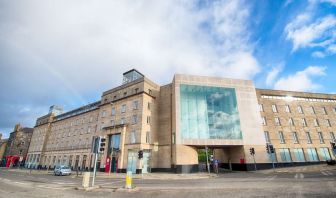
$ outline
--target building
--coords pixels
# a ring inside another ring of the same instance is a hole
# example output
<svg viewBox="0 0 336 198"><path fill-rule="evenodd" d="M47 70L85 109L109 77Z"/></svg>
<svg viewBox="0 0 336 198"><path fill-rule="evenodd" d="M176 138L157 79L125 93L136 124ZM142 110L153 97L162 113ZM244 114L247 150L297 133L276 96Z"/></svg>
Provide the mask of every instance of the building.
<svg viewBox="0 0 336 198"><path fill-rule="evenodd" d="M20 124L16 124L13 132L11 132L7 143L4 156L6 159L6 167L14 167L22 165L25 163L31 139L33 133L33 129L32 128L24 127L22 128Z"/></svg>
<svg viewBox="0 0 336 198"><path fill-rule="evenodd" d="M104 153L98 155L98 166L101 171L123 172L128 171L145 173L154 171L189 172L199 171L204 165L201 159L201 154L206 150L212 158L219 160L220 166L237 170L249 170L254 169L254 159L259 168L271 168L273 160L278 166L291 165L298 163L314 163L324 161L332 157L328 141L334 141L334 137L327 138L327 132L332 136L336 122L336 95L326 94L318 94L256 89L253 81L212 77L196 76L176 74L170 84L161 86L151 81L138 71L133 69L123 74L123 84L102 93L101 100L65 113L59 110L48 114L37 119L28 155L28 165L32 167L52 168L57 164L66 164L75 169L92 169L94 157L91 152L93 136L102 136L107 138L107 145ZM319 112L324 106L327 113L314 115L320 127L310 126L312 115L304 113L294 113L294 108L302 107L304 112L311 105ZM305 117L308 127L302 127L298 124L291 127L283 122L292 117L295 123ZM273 144L276 153L271 155L266 152L266 144ZM307 131L311 133L312 144L307 144L304 139ZM292 135L295 131L300 139L297 143L292 144ZM316 134L323 138L324 144L318 142L314 139ZM291 113L285 113L283 108L287 109L286 104L292 109ZM143 151L143 159L138 159L138 152ZM255 156L250 155L250 148L255 150ZM278 118L282 124L274 126L273 120L277 124ZM293 99L290 103L286 103L287 99ZM324 126L324 122L328 122L329 126ZM304 153L304 162L301 154L296 153ZM309 156L319 156L317 162L315 157ZM280 112L274 112L275 107Z"/></svg>
<svg viewBox="0 0 336 198"><path fill-rule="evenodd" d="M276 148L275 152L274 161L286 165L295 163L300 164L308 162L317 162L329 160L333 157L333 153L331 149L330 142L335 142L336 122L336 95L285 91L270 90L258 89L257 92L259 105L266 142L272 144Z"/></svg>
<svg viewBox="0 0 336 198"><path fill-rule="evenodd" d="M7 145L8 139L2 139L2 133L0 133L0 167L3 166L5 166L5 160L4 156L6 147Z"/></svg>

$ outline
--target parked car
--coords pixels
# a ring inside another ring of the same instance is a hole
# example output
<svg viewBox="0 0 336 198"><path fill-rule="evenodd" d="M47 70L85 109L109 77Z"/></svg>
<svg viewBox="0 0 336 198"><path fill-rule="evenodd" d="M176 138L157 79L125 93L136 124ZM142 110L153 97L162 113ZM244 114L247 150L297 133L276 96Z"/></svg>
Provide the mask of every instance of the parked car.
<svg viewBox="0 0 336 198"><path fill-rule="evenodd" d="M60 175L58 176L65 175L69 175L71 174L71 170L68 166L62 165L57 165L54 170L54 175Z"/></svg>

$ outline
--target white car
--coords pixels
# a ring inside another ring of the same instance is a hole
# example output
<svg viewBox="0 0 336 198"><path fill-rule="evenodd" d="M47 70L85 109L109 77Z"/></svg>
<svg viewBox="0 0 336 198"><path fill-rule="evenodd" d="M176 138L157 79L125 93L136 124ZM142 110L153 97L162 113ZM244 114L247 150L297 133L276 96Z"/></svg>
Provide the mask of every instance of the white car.
<svg viewBox="0 0 336 198"><path fill-rule="evenodd" d="M71 170L68 166L62 165L57 165L54 170L54 175L60 175L58 176L65 175L69 175L71 174Z"/></svg>

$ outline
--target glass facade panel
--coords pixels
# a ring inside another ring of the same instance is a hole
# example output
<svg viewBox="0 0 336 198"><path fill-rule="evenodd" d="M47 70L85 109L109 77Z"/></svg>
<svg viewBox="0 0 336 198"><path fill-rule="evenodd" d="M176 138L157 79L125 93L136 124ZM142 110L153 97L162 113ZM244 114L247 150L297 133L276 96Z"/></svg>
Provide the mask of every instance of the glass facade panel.
<svg viewBox="0 0 336 198"><path fill-rule="evenodd" d="M188 85L180 84L180 111L181 129L182 139L242 139L242 134L240 124L240 120L237 105L236 93L234 88L212 87L204 86Z"/></svg>
<svg viewBox="0 0 336 198"><path fill-rule="evenodd" d="M330 160L331 159L330 155L329 150L328 148L320 148L320 153L321 153L324 160Z"/></svg>
<svg viewBox="0 0 336 198"><path fill-rule="evenodd" d="M294 154L296 162L305 162L305 157L304 156L303 149L294 149L293 152L294 150Z"/></svg>
<svg viewBox="0 0 336 198"><path fill-rule="evenodd" d="M292 161L291 158L290 154L289 149L279 149L282 162L290 162Z"/></svg>
<svg viewBox="0 0 336 198"><path fill-rule="evenodd" d="M317 153L315 148L308 148L307 151L308 157L309 155L309 160L312 161L319 161Z"/></svg>

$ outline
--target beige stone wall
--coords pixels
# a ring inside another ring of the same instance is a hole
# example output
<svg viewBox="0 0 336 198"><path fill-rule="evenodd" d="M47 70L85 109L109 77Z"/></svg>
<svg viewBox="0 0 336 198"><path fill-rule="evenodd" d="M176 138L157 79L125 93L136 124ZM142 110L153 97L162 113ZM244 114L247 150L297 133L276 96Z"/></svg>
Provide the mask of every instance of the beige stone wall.
<svg viewBox="0 0 336 198"><path fill-rule="evenodd" d="M131 151L137 152L140 150L147 150L151 152L150 167L156 168L158 163L158 155L157 151L158 139L157 135L158 133L158 99L160 92L160 87L146 78L143 78L105 92L102 97L102 106L100 106L98 123L100 132L100 135L107 137L111 134L121 133L121 146L122 148L118 158L119 159L118 168L121 169L126 169L127 165L128 152ZM101 168L105 168L107 153L107 149L106 149L101 159ZM125 126L119 127L121 123L121 119L125 120ZM135 132L135 142L132 142L132 133ZM137 169L140 169L139 159L137 161ZM126 108L125 112L120 111L126 104ZM112 115L112 107L116 111L115 115ZM135 109L135 103L138 103L138 107ZM136 115L136 122L134 118Z"/></svg>
<svg viewBox="0 0 336 198"><path fill-rule="evenodd" d="M162 168L170 168L173 163L172 160L172 154L173 156L172 149L172 105L172 84L168 84L170 85L162 86L160 89L159 105L158 123L159 127L157 135L158 145L158 162L157 167Z"/></svg>
<svg viewBox="0 0 336 198"><path fill-rule="evenodd" d="M306 160L309 161L306 148L316 148L320 159L323 160L320 152L320 148L328 148L331 155L330 145L331 137L330 132L334 132L336 136L336 114L335 110L336 106L336 95L332 94L321 94L313 93L295 92L257 89L257 91L259 104L263 105L263 111L260 111L261 117L266 118L266 124L262 129L269 132L270 140L276 149L277 155L277 159L280 163L282 161L279 153L279 148L285 148L290 150L293 161L297 161L292 149L299 148L303 148ZM280 142L279 131L282 131L284 136L285 142L283 143ZM293 137L293 132L297 132L299 141L295 144ZM309 132L313 143L308 143L306 132ZM320 142L318 132L322 132L323 136L324 142ZM307 126L303 126L301 122L302 118L306 119ZM280 125L276 125L275 120L275 116L280 119ZM272 105L276 105L278 112L273 112ZM316 118L319 122L319 126L314 126L314 121ZM291 117L294 122L294 127L288 122ZM303 113L298 112L298 106L302 106ZM288 105L290 108L290 112L286 112L285 106ZM330 120L331 126L328 125L327 120L328 118ZM327 114L324 114L323 107L325 107ZM274 96L274 98L267 98L264 96ZM315 109L315 114L312 110L311 107ZM301 98L299 100L294 98Z"/></svg>

